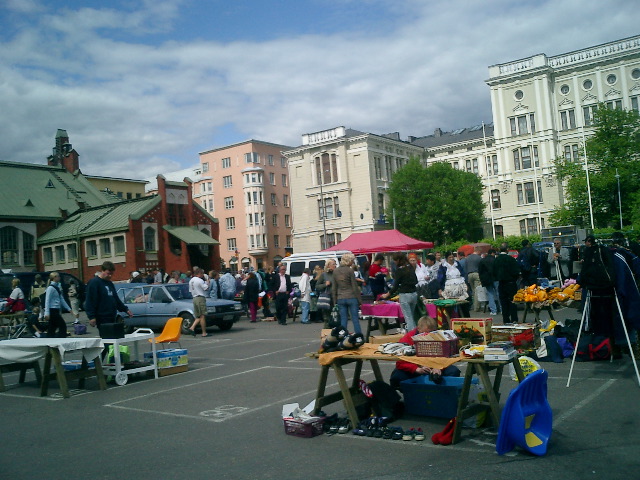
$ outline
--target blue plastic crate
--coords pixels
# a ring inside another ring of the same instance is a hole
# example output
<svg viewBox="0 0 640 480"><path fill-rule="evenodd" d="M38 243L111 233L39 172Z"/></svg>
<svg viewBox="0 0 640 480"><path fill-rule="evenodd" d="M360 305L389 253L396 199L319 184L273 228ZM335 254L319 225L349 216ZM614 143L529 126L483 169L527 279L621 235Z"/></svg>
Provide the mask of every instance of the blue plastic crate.
<svg viewBox="0 0 640 480"><path fill-rule="evenodd" d="M457 415L458 400L461 392L464 381L464 377L442 377L443 382L439 385L434 383L429 380L428 376L424 375L401 382L400 387L404 397L405 408L405 412L412 415L438 417L451 419ZM477 384L479 379L473 378L472 383Z"/></svg>

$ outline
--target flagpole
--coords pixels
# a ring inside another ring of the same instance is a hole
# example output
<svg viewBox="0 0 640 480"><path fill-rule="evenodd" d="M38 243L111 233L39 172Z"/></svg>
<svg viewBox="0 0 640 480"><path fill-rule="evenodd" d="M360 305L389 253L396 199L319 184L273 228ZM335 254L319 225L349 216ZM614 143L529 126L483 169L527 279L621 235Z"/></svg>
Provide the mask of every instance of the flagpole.
<svg viewBox="0 0 640 480"><path fill-rule="evenodd" d="M533 143L533 125L530 125L530 141L531 149L530 153L534 171L535 193L535 197L537 200L538 219L539 233L542 234L542 221L540 203L540 194L542 189L542 185L540 185L540 192L538 189L538 180L536 162L536 158L534 154L535 151Z"/></svg>
<svg viewBox="0 0 640 480"><path fill-rule="evenodd" d="M589 204L590 220L592 231L594 228L594 219L593 214L592 199L590 185L590 179L588 165L586 145L586 139L584 130L584 126L582 126L583 152L584 150L584 162L586 174L586 178Z"/></svg>

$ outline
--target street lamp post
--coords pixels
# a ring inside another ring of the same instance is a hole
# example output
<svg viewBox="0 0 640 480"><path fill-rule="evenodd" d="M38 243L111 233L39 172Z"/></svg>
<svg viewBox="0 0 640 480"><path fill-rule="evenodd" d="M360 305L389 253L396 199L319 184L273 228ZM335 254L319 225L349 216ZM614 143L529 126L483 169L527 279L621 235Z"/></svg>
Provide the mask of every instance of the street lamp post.
<svg viewBox="0 0 640 480"><path fill-rule="evenodd" d="M324 251L327 247L326 218L326 206L324 202L323 190L324 176L325 171L322 176L320 180L320 189L321 211L323 227L323 235L322 248Z"/></svg>

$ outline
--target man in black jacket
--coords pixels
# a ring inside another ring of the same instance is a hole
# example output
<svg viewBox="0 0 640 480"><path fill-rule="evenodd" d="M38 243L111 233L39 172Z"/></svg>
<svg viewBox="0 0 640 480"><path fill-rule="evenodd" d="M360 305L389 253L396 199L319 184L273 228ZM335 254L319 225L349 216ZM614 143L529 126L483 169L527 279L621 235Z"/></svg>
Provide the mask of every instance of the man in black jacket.
<svg viewBox="0 0 640 480"><path fill-rule="evenodd" d="M520 269L516 260L508 254L508 244L502 243L500 247L500 254L496 256L493 265L493 273L494 277L499 283L499 293L500 303L502 307L503 323L518 323L517 307L513 302L513 296L518 292L517 283L520 273Z"/></svg>
<svg viewBox="0 0 640 480"><path fill-rule="evenodd" d="M118 311L127 313L129 317L133 316L131 312L123 303L118 296L111 278L115 271L115 267L113 263L109 261L105 261L102 265L100 274L94 277L87 285L85 297L85 310L91 326L97 326L100 331L100 325L107 323L114 323Z"/></svg>
<svg viewBox="0 0 640 480"><path fill-rule="evenodd" d="M286 325L289 295L292 290L292 286L290 276L286 274L286 266L283 265L279 267L279 273L272 275L270 286L270 290L274 292L276 309L276 317L280 325Z"/></svg>
<svg viewBox="0 0 640 480"><path fill-rule="evenodd" d="M496 251L494 249L490 249L488 253L480 262L478 268L478 272L481 285L486 289L488 302L491 316L496 315L500 309L497 286L498 282L494 279L493 270L493 265L495 258Z"/></svg>

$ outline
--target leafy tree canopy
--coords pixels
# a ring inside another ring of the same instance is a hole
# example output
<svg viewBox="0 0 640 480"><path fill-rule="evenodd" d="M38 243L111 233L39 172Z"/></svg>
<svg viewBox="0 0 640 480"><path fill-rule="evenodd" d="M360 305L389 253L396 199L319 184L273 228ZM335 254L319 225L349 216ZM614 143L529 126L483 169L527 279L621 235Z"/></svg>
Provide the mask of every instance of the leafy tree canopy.
<svg viewBox="0 0 640 480"><path fill-rule="evenodd" d="M619 224L618 179L620 184L623 224L629 225L640 221L640 117L636 111L614 110L609 109L601 103L594 115L595 134L587 140L586 147L595 228ZM586 173L582 156L580 163L560 157L554 161L559 179L566 182L565 204L555 209L550 219L554 225L576 224L582 226L590 226L590 216ZM619 176L616 178L616 168Z"/></svg>
<svg viewBox="0 0 640 480"><path fill-rule="evenodd" d="M472 173L455 169L448 163L438 162L426 168L416 159L411 159L409 163L394 174L389 191L390 204L386 212L389 217L394 213L398 229L408 235L421 240L442 243L463 239L474 240L484 220L484 204L482 200L482 183L479 177Z"/></svg>

